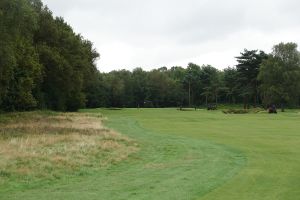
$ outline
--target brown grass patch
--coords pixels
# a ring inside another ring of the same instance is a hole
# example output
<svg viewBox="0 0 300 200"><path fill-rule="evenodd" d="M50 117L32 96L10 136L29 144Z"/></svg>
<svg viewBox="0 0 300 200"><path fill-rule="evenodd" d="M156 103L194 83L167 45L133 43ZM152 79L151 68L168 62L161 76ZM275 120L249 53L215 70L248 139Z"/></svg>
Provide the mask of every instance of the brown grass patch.
<svg viewBox="0 0 300 200"><path fill-rule="evenodd" d="M44 178L56 178L65 174L71 174L75 172L93 169L99 169L121 161L125 159L131 154L137 151L137 144L132 140L104 127L102 121L105 119L99 115L72 113L54 113L33 112L29 113L24 113L5 115L0 122L0 177L8 177L15 176L19 177L30 176Z"/></svg>

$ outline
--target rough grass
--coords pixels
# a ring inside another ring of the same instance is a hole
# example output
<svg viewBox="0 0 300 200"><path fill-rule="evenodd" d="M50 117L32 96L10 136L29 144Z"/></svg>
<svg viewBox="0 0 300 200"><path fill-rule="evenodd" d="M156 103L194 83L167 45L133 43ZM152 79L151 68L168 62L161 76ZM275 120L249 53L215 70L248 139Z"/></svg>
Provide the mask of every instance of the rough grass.
<svg viewBox="0 0 300 200"><path fill-rule="evenodd" d="M57 179L68 174L72 174L92 169L100 169L119 162L125 159L131 154L137 151L137 144L128 138L108 129L104 127L102 122L103 116L99 115L72 113L35 112L29 113L19 113L2 115L0 122L0 178L9 180L10 178L25 179L29 178L46 179Z"/></svg>

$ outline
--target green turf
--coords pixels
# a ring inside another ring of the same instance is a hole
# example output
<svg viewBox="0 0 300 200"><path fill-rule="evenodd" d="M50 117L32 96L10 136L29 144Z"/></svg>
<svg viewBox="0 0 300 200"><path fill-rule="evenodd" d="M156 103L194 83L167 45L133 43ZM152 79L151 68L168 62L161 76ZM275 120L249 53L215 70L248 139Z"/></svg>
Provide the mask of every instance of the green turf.
<svg viewBox="0 0 300 200"><path fill-rule="evenodd" d="M226 115L218 111L210 112L203 110L184 112L173 109L141 109L107 110L83 110L83 112L100 112L108 117L107 125L136 140L139 144L139 152L131 156L128 160L101 171L80 177L67 177L52 183L47 182L38 184L30 183L10 183L6 188L0 187L0 199L103 199L107 200L136 199L179 199L232 200L236 199L291 200L300 199L300 115L298 111L294 111L276 115L260 114Z"/></svg>

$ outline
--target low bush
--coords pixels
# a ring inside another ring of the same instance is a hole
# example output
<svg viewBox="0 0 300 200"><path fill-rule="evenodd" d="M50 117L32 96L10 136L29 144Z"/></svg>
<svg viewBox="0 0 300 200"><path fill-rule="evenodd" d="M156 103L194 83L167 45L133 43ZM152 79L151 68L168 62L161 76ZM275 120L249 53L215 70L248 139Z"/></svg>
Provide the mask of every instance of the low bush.
<svg viewBox="0 0 300 200"><path fill-rule="evenodd" d="M230 109L226 110L221 111L225 114L246 114L250 112L249 110L243 109Z"/></svg>
<svg viewBox="0 0 300 200"><path fill-rule="evenodd" d="M223 110L222 112L225 114L241 114L254 113L258 113L265 112L265 110L261 108L254 108L252 109L231 109Z"/></svg>

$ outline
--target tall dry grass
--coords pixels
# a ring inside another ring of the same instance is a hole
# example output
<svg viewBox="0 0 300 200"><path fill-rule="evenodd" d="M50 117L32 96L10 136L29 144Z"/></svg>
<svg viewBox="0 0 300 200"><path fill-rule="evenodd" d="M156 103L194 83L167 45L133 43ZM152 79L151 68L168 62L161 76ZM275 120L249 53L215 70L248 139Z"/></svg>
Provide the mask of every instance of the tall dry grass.
<svg viewBox="0 0 300 200"><path fill-rule="evenodd" d="M72 113L54 113L33 112L29 113L8 114L2 117L0 121L0 177L5 178L19 177L48 178L58 178L64 175L69 174L80 173L92 170L97 170L109 166L125 159L131 154L138 150L137 144L130 139L104 127L103 124L103 117L99 115Z"/></svg>

